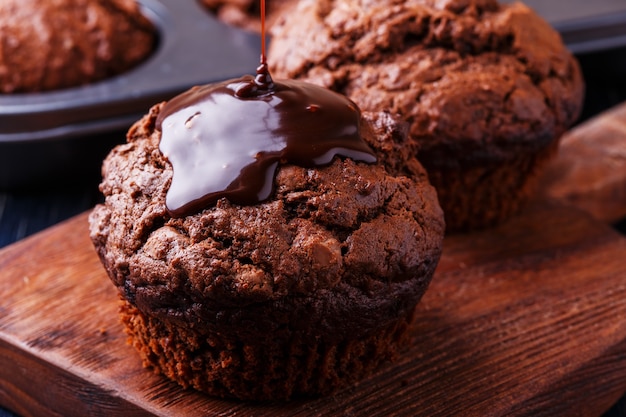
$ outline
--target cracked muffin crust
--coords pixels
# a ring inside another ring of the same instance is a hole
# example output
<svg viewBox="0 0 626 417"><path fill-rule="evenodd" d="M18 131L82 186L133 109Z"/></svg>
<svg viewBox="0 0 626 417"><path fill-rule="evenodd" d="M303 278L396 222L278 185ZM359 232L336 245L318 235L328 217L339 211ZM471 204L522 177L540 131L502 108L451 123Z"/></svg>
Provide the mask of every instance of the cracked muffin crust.
<svg viewBox="0 0 626 417"><path fill-rule="evenodd" d="M560 136L576 119L581 111L584 85L578 64L564 46L557 32L525 5L518 3L504 6L493 0L302 0L294 14L298 19L282 18L274 27L268 58L273 73L276 77L301 79L327 87L350 97L365 111L387 111L398 115L410 124L410 137L421 145L418 158L426 168L440 198L449 232L490 226L506 219L521 207L528 195L537 172L557 149Z"/></svg>
<svg viewBox="0 0 626 417"><path fill-rule="evenodd" d="M24 0L1 0L0 5L0 93L36 92L68 88L98 81L127 71L146 59L153 50L156 42L156 31L152 24L142 13L134 0L54 0L45 1Z"/></svg>
<svg viewBox="0 0 626 417"><path fill-rule="evenodd" d="M106 200L90 214L90 235L101 261L123 299L121 317L144 363L186 387L190 386L217 396L261 400L284 399L300 396L326 394L363 377L402 348L414 308L427 288L440 256L445 225L435 192L420 164L414 158L412 145L406 145L406 131L386 113L367 113L362 116L362 136L380 158L374 165L336 157L329 166L312 169L289 165L281 166L275 179L275 195L268 201L252 206L235 206L225 199L193 215L172 219L165 206L165 196L173 171L159 150L160 133L154 125L163 104L159 104L129 130L127 144L116 147L104 162L101 188Z"/></svg>

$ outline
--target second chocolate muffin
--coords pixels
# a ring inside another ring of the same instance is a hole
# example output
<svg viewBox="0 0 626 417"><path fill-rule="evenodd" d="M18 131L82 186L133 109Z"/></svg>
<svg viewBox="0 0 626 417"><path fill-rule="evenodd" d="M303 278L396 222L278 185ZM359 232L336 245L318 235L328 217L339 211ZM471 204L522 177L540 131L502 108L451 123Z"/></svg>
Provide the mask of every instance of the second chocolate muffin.
<svg viewBox="0 0 626 417"><path fill-rule="evenodd" d="M386 110L399 115L410 123L410 136L421 145L418 157L428 171L432 183L437 189L449 231L468 230L490 226L506 219L522 207L530 192L536 173L555 152L561 135L578 118L583 102L583 81L577 61L564 46L558 33L524 4L500 5L496 0L367 0L302 0L292 17L285 17L274 27L268 62L276 76L302 79L333 89L349 96L364 110Z"/></svg>

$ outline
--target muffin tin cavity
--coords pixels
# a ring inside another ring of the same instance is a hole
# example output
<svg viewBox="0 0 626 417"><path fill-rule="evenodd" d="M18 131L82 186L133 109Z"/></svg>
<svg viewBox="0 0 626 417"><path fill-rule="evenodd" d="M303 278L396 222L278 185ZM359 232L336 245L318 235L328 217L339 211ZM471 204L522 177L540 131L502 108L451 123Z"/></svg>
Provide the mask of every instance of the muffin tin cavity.
<svg viewBox="0 0 626 417"><path fill-rule="evenodd" d="M208 13L196 1L158 0L139 0L143 13L153 22L158 32L158 45L150 57L133 69L114 77L84 86L48 92L0 95L0 189L42 184L60 178L72 178L89 174L98 174L102 158L114 144L123 142L125 131L154 104L172 97L193 86L227 79L254 72L259 62L260 48L259 35L229 26Z"/></svg>

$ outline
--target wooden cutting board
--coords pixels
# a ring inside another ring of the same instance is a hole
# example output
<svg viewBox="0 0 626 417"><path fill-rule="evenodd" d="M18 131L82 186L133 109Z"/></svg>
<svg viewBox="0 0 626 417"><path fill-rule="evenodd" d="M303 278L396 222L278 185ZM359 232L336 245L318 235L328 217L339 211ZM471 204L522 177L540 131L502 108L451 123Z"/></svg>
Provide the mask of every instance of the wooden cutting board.
<svg viewBox="0 0 626 417"><path fill-rule="evenodd" d="M602 221L611 222L626 218L626 102L569 132L562 140L558 156L548 168L540 182L541 186L537 196L558 201L580 208Z"/></svg>
<svg viewBox="0 0 626 417"><path fill-rule="evenodd" d="M559 195L551 185L542 192L543 197L506 225L483 232L445 238L444 253L429 290L420 304L410 346L397 362L383 366L375 375L331 397L280 404L254 404L219 400L181 388L143 368L134 350L129 346L117 318L117 297L97 258L87 235L87 212L0 251L0 404L24 416L208 416L342 415L353 416L447 416L451 415L476 416L594 416L602 413L626 393L626 238L598 219L606 216L572 203L568 192ZM626 175L624 168L619 179L600 181L589 195L613 195L619 200ZM626 126L626 116L613 111L589 123L599 126L609 122ZM579 180L558 170L560 189L580 190Z"/></svg>

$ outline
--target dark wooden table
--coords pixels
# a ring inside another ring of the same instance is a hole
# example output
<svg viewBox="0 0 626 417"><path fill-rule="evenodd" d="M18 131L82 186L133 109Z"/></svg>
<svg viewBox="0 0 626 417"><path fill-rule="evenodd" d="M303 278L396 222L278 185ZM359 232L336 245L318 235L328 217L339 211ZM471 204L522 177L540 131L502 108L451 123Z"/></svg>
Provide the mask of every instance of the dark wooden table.
<svg viewBox="0 0 626 417"><path fill-rule="evenodd" d="M70 183L44 184L26 189L0 190L0 248L15 242L89 209L100 200L97 188L98 178L84 178ZM587 94L581 122L626 100L626 48L579 56L587 83ZM604 416L605 417L626 416L626 395ZM626 234L626 218L614 224L616 229ZM0 409L0 417L13 416L10 412Z"/></svg>

